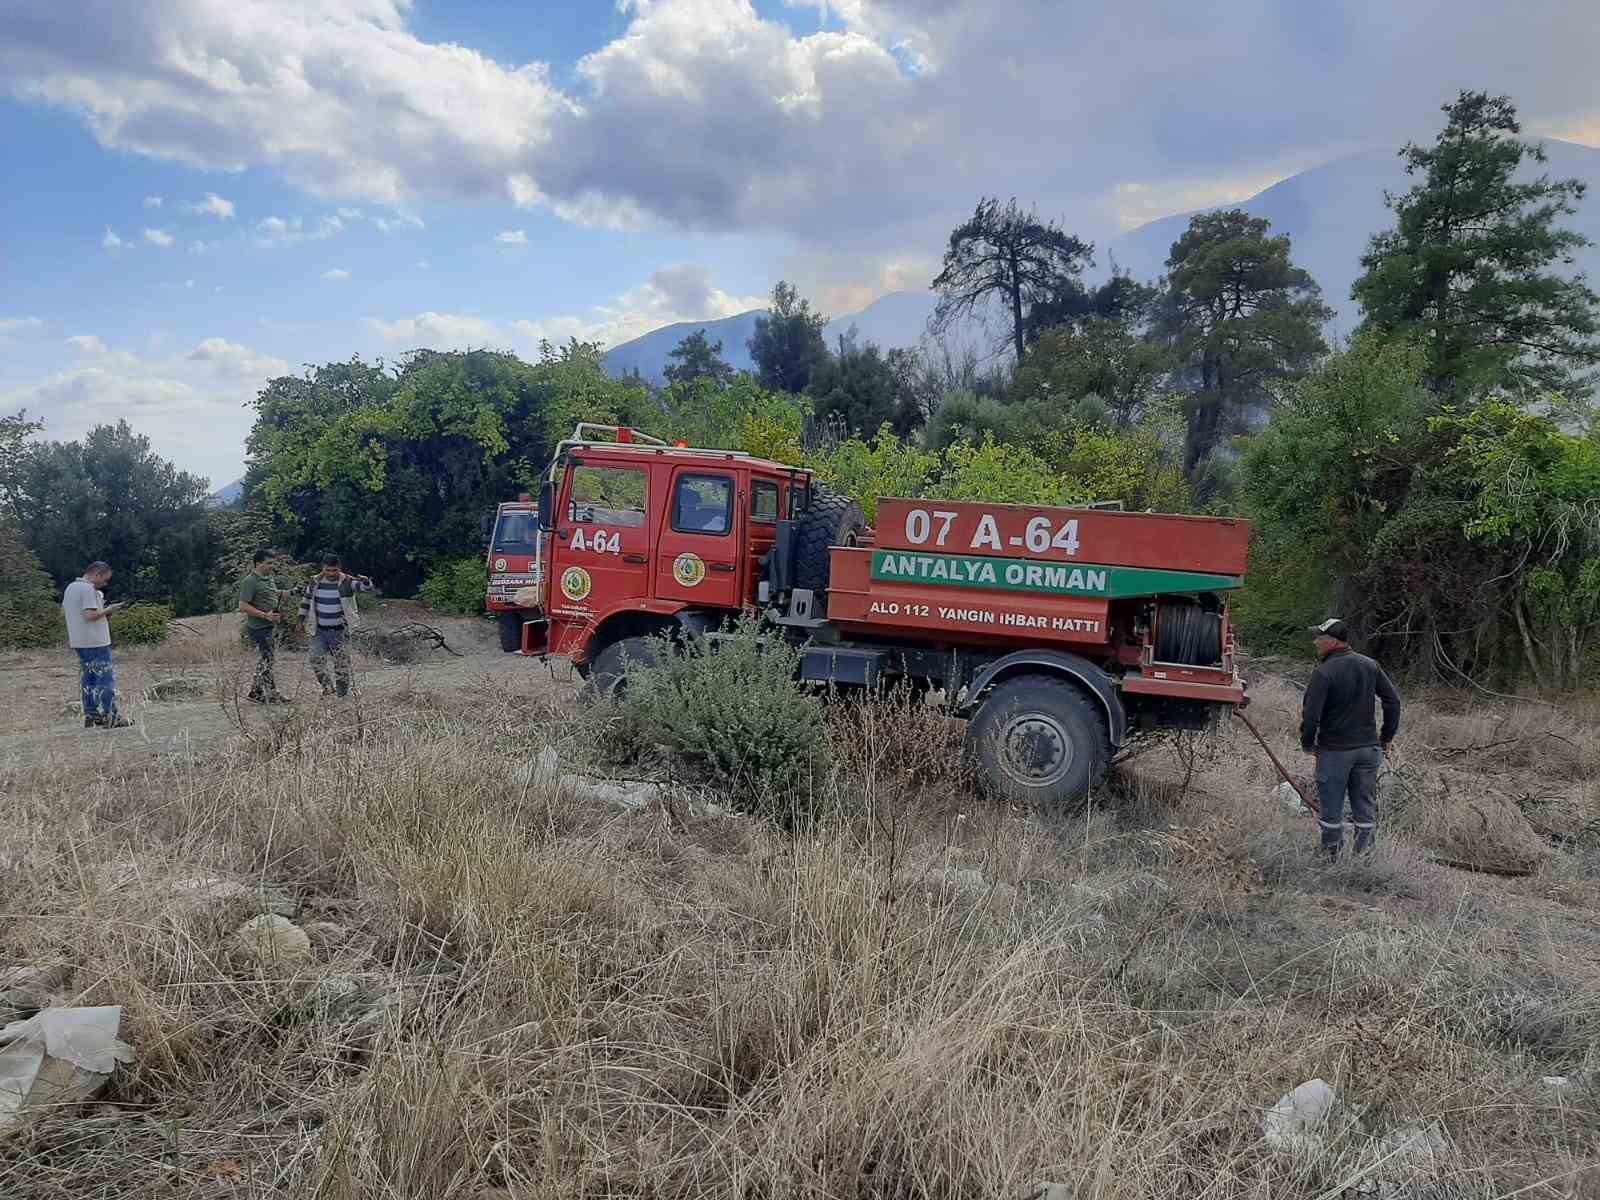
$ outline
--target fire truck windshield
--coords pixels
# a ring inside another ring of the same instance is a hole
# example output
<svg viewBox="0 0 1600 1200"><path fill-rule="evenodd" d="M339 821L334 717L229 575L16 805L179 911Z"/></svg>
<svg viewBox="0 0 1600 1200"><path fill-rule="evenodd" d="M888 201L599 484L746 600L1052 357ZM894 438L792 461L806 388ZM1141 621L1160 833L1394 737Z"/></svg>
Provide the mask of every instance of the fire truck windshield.
<svg viewBox="0 0 1600 1200"><path fill-rule="evenodd" d="M499 514L491 549L497 554L530 555L536 554L537 513L521 511Z"/></svg>

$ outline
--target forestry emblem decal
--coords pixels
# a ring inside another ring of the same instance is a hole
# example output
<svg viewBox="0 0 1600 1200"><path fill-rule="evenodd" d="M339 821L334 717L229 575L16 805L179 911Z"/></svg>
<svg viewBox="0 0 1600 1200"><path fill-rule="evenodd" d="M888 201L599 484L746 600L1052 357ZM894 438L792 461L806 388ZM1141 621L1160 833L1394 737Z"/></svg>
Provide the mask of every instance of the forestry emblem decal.
<svg viewBox="0 0 1600 1200"><path fill-rule="evenodd" d="M673 574L676 581L685 588L696 588L705 578L707 570L705 562L697 555L689 552L678 556L673 563Z"/></svg>
<svg viewBox="0 0 1600 1200"><path fill-rule="evenodd" d="M583 568L574 566L567 569L561 577L561 589L564 596L570 602L577 603L585 600L592 590L592 581L588 572Z"/></svg>

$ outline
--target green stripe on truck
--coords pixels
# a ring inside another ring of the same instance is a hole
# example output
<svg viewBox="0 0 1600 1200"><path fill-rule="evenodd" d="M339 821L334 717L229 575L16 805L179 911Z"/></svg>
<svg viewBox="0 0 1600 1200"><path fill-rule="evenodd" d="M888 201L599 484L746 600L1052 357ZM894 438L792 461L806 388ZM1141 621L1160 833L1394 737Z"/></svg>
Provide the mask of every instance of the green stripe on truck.
<svg viewBox="0 0 1600 1200"><path fill-rule="evenodd" d="M896 550L881 550L873 552L871 577L875 581L999 591L1105 598L1112 599L1149 595L1227 590L1240 587L1242 580L1235 576L1141 568L1031 561L1024 559L939 555Z"/></svg>

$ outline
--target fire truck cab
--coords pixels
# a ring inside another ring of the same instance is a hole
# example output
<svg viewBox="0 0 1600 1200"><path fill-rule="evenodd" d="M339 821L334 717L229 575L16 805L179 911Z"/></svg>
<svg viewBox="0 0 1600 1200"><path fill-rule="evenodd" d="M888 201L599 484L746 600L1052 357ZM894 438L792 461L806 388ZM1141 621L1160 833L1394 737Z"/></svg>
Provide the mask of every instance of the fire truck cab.
<svg viewBox="0 0 1600 1200"><path fill-rule="evenodd" d="M522 653L566 657L587 677L596 656L607 647L678 625L699 628L730 614L757 609L763 560L773 547L779 523L806 508L811 481L809 471L735 452L674 446L625 428L585 425L559 447L538 505L547 542L542 611L522 626Z"/></svg>

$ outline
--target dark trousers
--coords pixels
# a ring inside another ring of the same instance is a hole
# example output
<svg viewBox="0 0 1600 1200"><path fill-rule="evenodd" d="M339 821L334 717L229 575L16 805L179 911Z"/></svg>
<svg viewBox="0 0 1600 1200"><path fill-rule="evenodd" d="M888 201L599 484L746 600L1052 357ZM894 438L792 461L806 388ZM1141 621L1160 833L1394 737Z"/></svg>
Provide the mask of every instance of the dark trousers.
<svg viewBox="0 0 1600 1200"><path fill-rule="evenodd" d="M1349 750L1318 750L1316 776L1320 806L1321 845L1324 852L1336 858L1343 848L1344 817L1347 797L1355 832L1355 845L1358 852L1372 850L1375 841L1376 819L1376 778L1382 762L1382 752L1378 746Z"/></svg>
<svg viewBox="0 0 1600 1200"><path fill-rule="evenodd" d="M110 718L116 714L115 692L116 684L111 647L75 648L80 665L80 683L82 707L86 718Z"/></svg>
<svg viewBox="0 0 1600 1200"><path fill-rule="evenodd" d="M246 628L257 652L257 659L252 686L249 693L251 699L268 699L277 694L274 671L275 662L276 630L270 626L265 629Z"/></svg>

